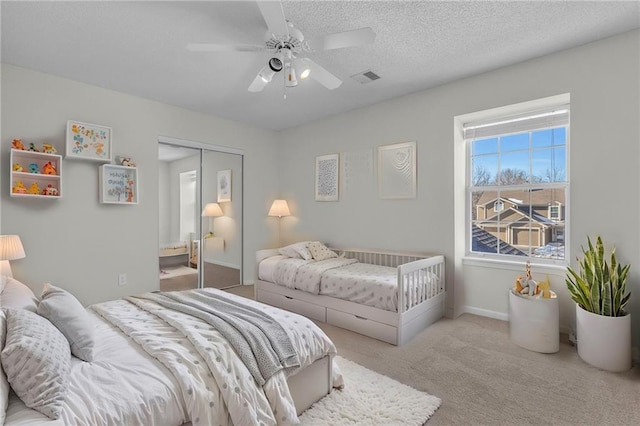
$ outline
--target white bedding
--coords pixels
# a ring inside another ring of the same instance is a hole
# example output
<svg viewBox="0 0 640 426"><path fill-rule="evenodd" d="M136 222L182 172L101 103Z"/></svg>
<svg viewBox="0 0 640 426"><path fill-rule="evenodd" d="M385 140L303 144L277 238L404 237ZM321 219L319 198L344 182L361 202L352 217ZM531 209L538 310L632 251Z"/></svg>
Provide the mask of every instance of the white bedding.
<svg viewBox="0 0 640 426"><path fill-rule="evenodd" d="M143 309L123 299L94 305L91 309L101 315L91 314L97 325L95 361L89 364L73 358L70 389L60 419L53 421L28 408L14 395L11 399L5 424L10 426L43 425L178 425L191 421L193 425L234 424L292 424L298 422L283 370L275 375L261 389L224 338L208 324L196 318L164 308L151 301L142 301ZM306 318L224 292L225 296L259 308L276 318L285 329L299 353L302 368L327 355L336 353L335 346L318 327ZM334 386L342 386L342 378L334 362Z"/></svg>
<svg viewBox="0 0 640 426"><path fill-rule="evenodd" d="M179 386L171 373L159 362L149 357L144 350L114 327L89 310L90 315L96 324L96 345L94 350L95 362L87 363L73 357L72 364L70 389L64 404L62 417L54 421L34 410L28 409L15 394L11 394L5 426L23 426L40 425L63 426L77 424L98 425L102 424L141 425L179 425L189 420L188 416L179 394Z"/></svg>
<svg viewBox="0 0 640 426"><path fill-rule="evenodd" d="M280 256L271 256L259 262L259 279L294 289L341 299L368 306L394 312L398 312L397 268L361 263L354 259L336 258L318 261L297 259ZM413 280L405 282L405 307L407 308L437 294L439 287L438 276L421 274ZM263 264L265 269L263 273Z"/></svg>

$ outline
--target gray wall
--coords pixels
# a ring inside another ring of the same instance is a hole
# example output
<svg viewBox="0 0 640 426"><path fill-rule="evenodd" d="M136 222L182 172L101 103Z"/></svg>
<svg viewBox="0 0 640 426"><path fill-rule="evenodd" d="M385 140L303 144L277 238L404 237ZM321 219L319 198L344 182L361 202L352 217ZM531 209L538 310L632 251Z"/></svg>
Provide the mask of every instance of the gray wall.
<svg viewBox="0 0 640 426"><path fill-rule="evenodd" d="M507 318L507 291L524 265L505 265L463 266L464 246L464 219L460 223L457 205L464 205L464 153L456 164L454 133L454 116L565 93L571 94L571 144L570 148L571 204L571 258L575 259L588 235L601 234L604 240L616 245L620 261L633 264L630 280L636 347L640 342L637 335L640 331L640 238L638 222L640 198L639 167L639 94L639 31L629 33L392 100L282 132L280 149L281 167L279 180L282 197L290 201L293 216L282 219L284 243L313 237L340 246L443 253L447 260L448 315L456 316L466 311ZM338 202L314 202L314 162L316 156L334 153L373 153L377 146L407 141L417 141L418 189L416 200L382 200L377 197L375 174L357 184ZM565 330L573 328L573 305L566 294L563 271L554 270L552 288L561 295L562 325ZM549 272L534 269L534 273Z"/></svg>
<svg viewBox="0 0 640 426"><path fill-rule="evenodd" d="M5 234L20 234L28 257L12 262L14 276L29 285L38 295L44 282L50 282L72 291L85 304L112 299L125 295L158 289L158 229L159 225L158 136L166 136L243 149L245 155L244 212L244 266L246 279L251 280L255 269L255 251L273 244L276 237L274 227L265 226L268 207L277 193L277 141L275 132L249 127L236 122L198 113L2 63L1 168L9 171L9 152L12 138L19 138L40 145L45 142L53 144L60 153L64 152L65 126L69 119L105 125L113 128L113 154L130 156L139 166L139 204L134 206L120 205L103 205L98 202L98 162L63 160L63 197L58 200L41 200L10 198L5 173L0 187L2 210L0 229ZM120 287L116 284L120 272L128 273L128 284Z"/></svg>

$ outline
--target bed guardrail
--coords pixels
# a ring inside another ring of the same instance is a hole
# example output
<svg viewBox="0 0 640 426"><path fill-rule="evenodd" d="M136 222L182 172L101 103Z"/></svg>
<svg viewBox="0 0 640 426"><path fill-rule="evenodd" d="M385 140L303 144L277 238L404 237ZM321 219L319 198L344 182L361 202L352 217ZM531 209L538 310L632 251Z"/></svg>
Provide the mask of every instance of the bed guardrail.
<svg viewBox="0 0 640 426"><path fill-rule="evenodd" d="M400 313L405 312L445 292L445 279L444 256L419 253L381 252L373 250L349 249L332 249L342 256L359 260L359 262L397 268L398 272L398 283L401 288L398 294L398 309Z"/></svg>

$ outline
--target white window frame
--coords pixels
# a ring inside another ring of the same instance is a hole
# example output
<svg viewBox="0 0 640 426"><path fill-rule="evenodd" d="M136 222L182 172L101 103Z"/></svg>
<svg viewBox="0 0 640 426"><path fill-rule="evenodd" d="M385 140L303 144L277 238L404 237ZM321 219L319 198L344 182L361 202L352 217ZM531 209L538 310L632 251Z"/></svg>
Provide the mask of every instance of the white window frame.
<svg viewBox="0 0 640 426"><path fill-rule="evenodd" d="M494 204L493 211L497 213L503 211L504 209L504 203L500 200L498 200L494 202Z"/></svg>
<svg viewBox="0 0 640 426"><path fill-rule="evenodd" d="M562 205L558 204L550 204L548 207L548 216L550 220L555 221L562 221ZM557 214L552 214L553 210L557 211Z"/></svg>
<svg viewBox="0 0 640 426"><path fill-rule="evenodd" d="M569 224L565 222L564 233L564 259L545 259L537 257L475 252L471 250L472 244L471 219L471 196L474 189L481 188L486 191L492 191L533 188L546 189L562 188L565 192L565 203L559 207L559 214L562 218L562 211L564 206L564 216L568 217L569 184L570 180L569 167L570 124L567 118L566 129L565 154L566 158L565 175L565 182L543 183L507 186L485 186L474 188L471 184L472 175L471 152L471 140L476 139L469 136L468 127L478 126L480 135L477 139L482 138L482 134L491 124L496 122L500 125L511 125L513 129L512 133L520 133L564 126L553 122L553 116L549 125L532 125L528 127L524 126L526 117L539 115L542 121L553 115L547 113L565 108L569 109L569 94L557 96L552 98L563 101L547 104L542 107L526 109L525 104L540 104L535 102L500 108L490 111L466 115L468 116L479 115L481 121L472 120L466 121L464 116L456 117L455 122L457 130L462 132L461 137L455 137L458 141L462 140L465 145L465 213L465 257L469 259L485 259L493 261L518 262L528 260L533 263L565 266L570 258L569 251ZM504 132L499 135L506 135L510 132Z"/></svg>

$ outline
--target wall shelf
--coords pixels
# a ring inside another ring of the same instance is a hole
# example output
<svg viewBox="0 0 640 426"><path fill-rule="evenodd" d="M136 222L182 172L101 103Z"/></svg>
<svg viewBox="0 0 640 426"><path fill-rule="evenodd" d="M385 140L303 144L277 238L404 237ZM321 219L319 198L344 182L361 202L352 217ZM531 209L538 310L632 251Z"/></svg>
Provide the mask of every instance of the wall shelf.
<svg viewBox="0 0 640 426"><path fill-rule="evenodd" d="M60 155L23 150L11 149L10 162L11 169L10 176L10 197L16 197L58 199L62 196L61 176L62 158ZM54 174L47 174L43 171L53 165ZM30 172L32 163L37 167L38 173L34 173ZM18 164L24 170L20 171L13 170Z"/></svg>

